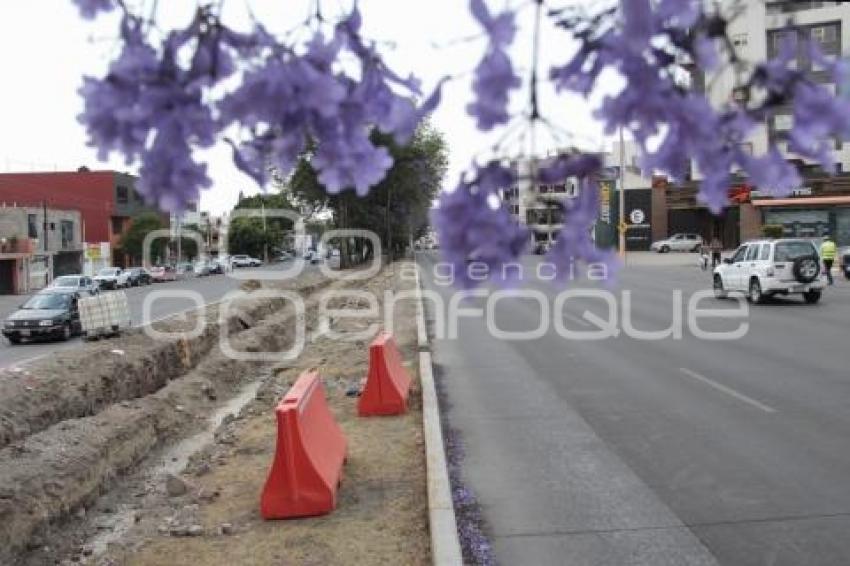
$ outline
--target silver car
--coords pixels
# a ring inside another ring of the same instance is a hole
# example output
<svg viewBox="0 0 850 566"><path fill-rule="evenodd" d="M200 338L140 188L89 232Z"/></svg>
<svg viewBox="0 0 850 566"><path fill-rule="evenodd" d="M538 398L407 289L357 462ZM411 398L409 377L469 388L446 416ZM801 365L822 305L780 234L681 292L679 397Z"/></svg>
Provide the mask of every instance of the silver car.
<svg viewBox="0 0 850 566"><path fill-rule="evenodd" d="M654 242L650 245L650 250L660 253L665 253L674 251L683 252L697 252L705 242L700 235L692 233L677 233L665 239Z"/></svg>

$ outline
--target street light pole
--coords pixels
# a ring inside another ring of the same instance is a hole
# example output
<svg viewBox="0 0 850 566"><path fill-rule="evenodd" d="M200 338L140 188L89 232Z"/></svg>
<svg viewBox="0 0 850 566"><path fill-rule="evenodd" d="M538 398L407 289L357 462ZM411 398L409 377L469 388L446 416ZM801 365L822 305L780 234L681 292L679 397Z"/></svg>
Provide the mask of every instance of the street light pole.
<svg viewBox="0 0 850 566"><path fill-rule="evenodd" d="M623 127L619 128L619 141L620 145L619 150L619 193L618 212L619 220L618 224L619 240L619 254L621 258L625 259L626 252L625 207L625 161L624 142Z"/></svg>

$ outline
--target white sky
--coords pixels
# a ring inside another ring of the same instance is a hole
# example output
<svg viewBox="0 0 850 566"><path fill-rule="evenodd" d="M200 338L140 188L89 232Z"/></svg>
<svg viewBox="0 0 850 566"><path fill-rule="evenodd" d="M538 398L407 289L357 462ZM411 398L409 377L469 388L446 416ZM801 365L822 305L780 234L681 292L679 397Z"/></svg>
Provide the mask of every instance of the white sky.
<svg viewBox="0 0 850 566"><path fill-rule="evenodd" d="M83 105L77 93L83 74L102 76L117 47L117 17L102 17L94 22L81 20L70 0L3 1L0 13L0 72L4 78L0 108L0 171L73 170L84 164L93 169L115 168L135 173L135 165L127 166L116 156L107 164L98 162L94 150L86 146L86 133L76 119ZM471 98L471 72L484 51L484 40L458 41L479 33L464 0L360 0L366 37L394 44L393 50L384 50L391 65L401 76L413 73L422 79L426 93L445 75L460 76L444 88L442 105L433 116L434 125L445 133L450 149L450 172L445 184L452 185L475 156L485 156L499 133L482 135L464 109ZM208 153L209 172L215 186L202 194L201 208L217 214L231 209L241 189L247 194L258 191L255 183L232 167L229 148L221 145ZM574 97L555 97L544 88L541 109L564 129L574 131L598 149L602 140L599 126L590 117L588 107ZM285 31L306 16L309 0L247 0L256 16L271 30ZM158 19L164 25L186 25L197 3L190 0L160 0ZM566 61L572 48L550 27L543 38L543 76L551 61ZM524 9L515 49L518 64L527 67L531 52L530 9ZM246 0L225 0L225 22L238 29L247 30ZM544 133L537 136L537 153L555 148L552 138ZM349 0L323 0L324 10L338 9ZM517 109L524 107L528 95L523 90L513 102ZM490 6L503 6L503 0L490 0Z"/></svg>

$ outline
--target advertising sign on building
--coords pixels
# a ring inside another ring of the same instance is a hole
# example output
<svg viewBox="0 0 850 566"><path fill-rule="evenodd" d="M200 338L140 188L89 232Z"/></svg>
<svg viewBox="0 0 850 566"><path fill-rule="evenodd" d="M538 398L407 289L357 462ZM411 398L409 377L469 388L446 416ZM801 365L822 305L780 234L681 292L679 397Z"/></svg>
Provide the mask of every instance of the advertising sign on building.
<svg viewBox="0 0 850 566"><path fill-rule="evenodd" d="M609 181L600 181L599 185L600 187L599 194L600 192L600 213L599 220L605 223L611 223L611 203L612 183Z"/></svg>

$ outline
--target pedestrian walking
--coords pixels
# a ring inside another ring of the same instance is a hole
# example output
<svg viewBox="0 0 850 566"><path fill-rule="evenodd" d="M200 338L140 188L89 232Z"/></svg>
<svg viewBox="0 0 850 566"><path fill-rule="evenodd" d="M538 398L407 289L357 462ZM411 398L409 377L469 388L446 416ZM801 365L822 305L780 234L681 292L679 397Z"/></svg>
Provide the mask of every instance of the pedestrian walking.
<svg viewBox="0 0 850 566"><path fill-rule="evenodd" d="M834 283L832 272L832 268L837 252L836 245L829 234L825 234L823 242L822 241L820 252L829 285L833 285Z"/></svg>
<svg viewBox="0 0 850 566"><path fill-rule="evenodd" d="M711 241L710 246L711 254L711 258L712 268L713 268L722 263L721 254L723 247L722 243L719 238L715 235Z"/></svg>
<svg viewBox="0 0 850 566"><path fill-rule="evenodd" d="M701 270L705 271L708 269L709 257L709 247L704 243L701 244L699 253L700 253L699 263Z"/></svg>

